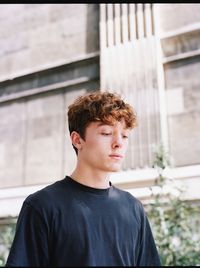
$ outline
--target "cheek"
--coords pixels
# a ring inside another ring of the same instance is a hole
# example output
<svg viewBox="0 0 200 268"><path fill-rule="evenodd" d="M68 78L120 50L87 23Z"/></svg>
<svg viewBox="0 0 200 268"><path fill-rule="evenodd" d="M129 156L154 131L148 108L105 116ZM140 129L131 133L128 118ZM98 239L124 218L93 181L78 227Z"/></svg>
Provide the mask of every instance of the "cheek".
<svg viewBox="0 0 200 268"><path fill-rule="evenodd" d="M124 146L122 147L124 147L124 151L126 151L128 147L129 143L128 140L124 142Z"/></svg>
<svg viewBox="0 0 200 268"><path fill-rule="evenodd" d="M86 150L93 151L97 150L102 147L101 143L100 143L99 139L98 139L95 137L90 137L85 144L85 146Z"/></svg>
<svg viewBox="0 0 200 268"><path fill-rule="evenodd" d="M94 135L93 137L89 137L91 138L87 141L89 142L91 146L93 145L97 147L99 147L103 145L104 144L110 143L109 142L109 137L104 137L100 135Z"/></svg>

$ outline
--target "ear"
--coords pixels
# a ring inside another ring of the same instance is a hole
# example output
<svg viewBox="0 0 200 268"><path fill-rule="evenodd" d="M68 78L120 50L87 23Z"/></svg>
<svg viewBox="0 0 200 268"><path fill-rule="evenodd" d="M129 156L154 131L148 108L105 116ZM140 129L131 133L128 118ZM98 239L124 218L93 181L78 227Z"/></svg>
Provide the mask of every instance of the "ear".
<svg viewBox="0 0 200 268"><path fill-rule="evenodd" d="M79 150L83 149L82 148L82 139L80 135L80 134L75 131L73 131L70 136L71 137L71 141L74 146Z"/></svg>

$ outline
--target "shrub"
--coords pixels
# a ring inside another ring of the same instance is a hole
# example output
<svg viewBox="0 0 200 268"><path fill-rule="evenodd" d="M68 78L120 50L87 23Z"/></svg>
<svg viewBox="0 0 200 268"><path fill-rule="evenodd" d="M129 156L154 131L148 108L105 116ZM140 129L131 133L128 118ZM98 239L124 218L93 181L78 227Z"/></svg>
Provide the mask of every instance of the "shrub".
<svg viewBox="0 0 200 268"><path fill-rule="evenodd" d="M155 153L155 160L153 166L158 172L158 176L155 182L155 187L150 187L152 195L152 201L147 207L147 212L152 228L152 229L161 259L162 265L169 266L200 265L200 242L198 233L195 233L195 221L200 213L200 208L196 206L188 201L184 200L183 195L185 191L183 185L171 178L168 178L163 175L164 170L170 165L169 161L169 157L163 146L160 145Z"/></svg>
<svg viewBox="0 0 200 268"><path fill-rule="evenodd" d="M11 219L10 221L11 222L6 224L0 225L0 266L4 266L6 262L11 245L14 237L15 229L16 225L15 220Z"/></svg>

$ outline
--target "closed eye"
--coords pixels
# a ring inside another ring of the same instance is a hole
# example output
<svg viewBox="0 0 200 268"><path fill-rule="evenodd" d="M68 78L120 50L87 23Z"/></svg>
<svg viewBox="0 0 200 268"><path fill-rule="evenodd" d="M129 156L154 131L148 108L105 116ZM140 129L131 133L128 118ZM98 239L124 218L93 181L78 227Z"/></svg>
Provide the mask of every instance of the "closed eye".
<svg viewBox="0 0 200 268"><path fill-rule="evenodd" d="M101 133L102 135L107 136L111 135L113 133Z"/></svg>

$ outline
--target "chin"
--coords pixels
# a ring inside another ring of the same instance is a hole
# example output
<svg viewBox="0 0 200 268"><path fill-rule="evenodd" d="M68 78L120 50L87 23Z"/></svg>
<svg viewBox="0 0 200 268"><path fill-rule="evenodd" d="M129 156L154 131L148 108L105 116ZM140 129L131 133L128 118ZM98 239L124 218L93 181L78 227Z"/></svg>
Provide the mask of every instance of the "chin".
<svg viewBox="0 0 200 268"><path fill-rule="evenodd" d="M121 166L123 165L119 164L116 164L114 165L106 165L99 167L100 169L105 171L106 172L119 172L121 170Z"/></svg>
<svg viewBox="0 0 200 268"><path fill-rule="evenodd" d="M108 170L111 172L117 172L121 170L121 166L117 167L112 167Z"/></svg>

